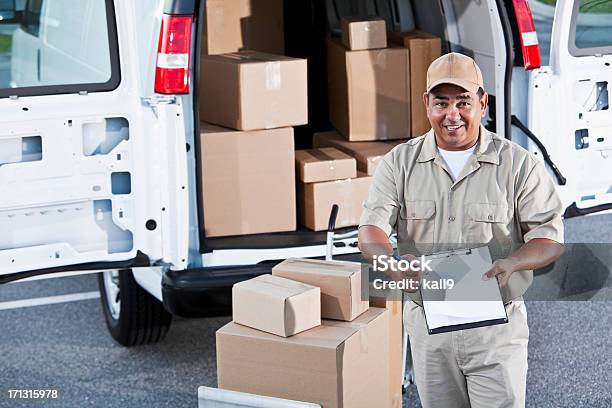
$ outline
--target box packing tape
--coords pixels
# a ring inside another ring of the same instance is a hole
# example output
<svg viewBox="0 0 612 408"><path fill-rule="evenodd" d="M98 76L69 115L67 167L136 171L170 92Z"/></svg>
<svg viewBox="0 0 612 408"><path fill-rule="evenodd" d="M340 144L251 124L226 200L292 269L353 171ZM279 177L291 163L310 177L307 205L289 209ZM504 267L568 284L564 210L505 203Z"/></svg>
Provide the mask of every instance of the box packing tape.
<svg viewBox="0 0 612 408"><path fill-rule="evenodd" d="M326 321L326 325L330 326L339 327L347 327L356 329L359 336L360 346L360 350L363 354L368 352L368 339L366 327L363 325L355 324L350 322L330 321Z"/></svg>
<svg viewBox="0 0 612 408"><path fill-rule="evenodd" d="M297 258L290 258L285 261L287 263L295 263L308 264L320 267L324 264L326 269L338 269L343 270L348 268L352 266L351 264L344 264L341 262L333 261L335 262L325 261L320 261L307 259Z"/></svg>
<svg viewBox="0 0 612 408"><path fill-rule="evenodd" d="M351 219L355 209L351 198L354 192L354 185L351 179L345 179L336 181L339 185L338 194L342 197L350 197L346 201L344 205L339 208L338 212L338 216L337 227L340 227L344 225L351 225Z"/></svg>
<svg viewBox="0 0 612 408"><path fill-rule="evenodd" d="M279 61L268 61L265 67L266 73L265 78L266 86L266 90L272 91L281 89L281 67Z"/></svg>

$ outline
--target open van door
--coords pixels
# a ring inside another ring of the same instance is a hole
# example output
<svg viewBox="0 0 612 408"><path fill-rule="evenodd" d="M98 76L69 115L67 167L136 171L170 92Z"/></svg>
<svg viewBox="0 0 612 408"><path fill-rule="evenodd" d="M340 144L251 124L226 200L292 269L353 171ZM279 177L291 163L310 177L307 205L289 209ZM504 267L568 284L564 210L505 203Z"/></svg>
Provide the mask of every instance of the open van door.
<svg viewBox="0 0 612 408"><path fill-rule="evenodd" d="M612 84L612 0L558 0L554 8L549 0L536 5L542 13L555 13L550 44L550 65L532 73L529 88L528 126L542 142L567 180L567 184L558 188L566 208L565 217L580 215L612 209L612 113L609 106L609 91ZM530 141L530 150L541 157L542 152Z"/></svg>
<svg viewBox="0 0 612 408"><path fill-rule="evenodd" d="M134 36L134 22L127 18L137 14L134 2L105 0L26 0L24 9L15 13L22 18L0 23L0 283L45 273L70 270L101 270L158 264L185 269L188 241L188 206L185 126L180 97L155 95L157 45L162 19L157 7L150 7L151 16L141 19L153 39ZM30 64L31 76L12 77L12 64ZM38 58L20 59L36 42ZM165 34L177 36L168 29Z"/></svg>

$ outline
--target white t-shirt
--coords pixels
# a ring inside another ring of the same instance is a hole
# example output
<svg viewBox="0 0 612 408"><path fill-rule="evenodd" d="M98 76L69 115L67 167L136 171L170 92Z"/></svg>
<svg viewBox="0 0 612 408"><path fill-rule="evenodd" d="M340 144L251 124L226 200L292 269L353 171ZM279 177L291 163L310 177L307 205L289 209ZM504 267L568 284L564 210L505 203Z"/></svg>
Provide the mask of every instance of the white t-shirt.
<svg viewBox="0 0 612 408"><path fill-rule="evenodd" d="M438 147L438 150L446 163L447 164L453 178L455 181L465 166L468 160L475 150L476 144L470 148L466 150L452 151L444 150Z"/></svg>

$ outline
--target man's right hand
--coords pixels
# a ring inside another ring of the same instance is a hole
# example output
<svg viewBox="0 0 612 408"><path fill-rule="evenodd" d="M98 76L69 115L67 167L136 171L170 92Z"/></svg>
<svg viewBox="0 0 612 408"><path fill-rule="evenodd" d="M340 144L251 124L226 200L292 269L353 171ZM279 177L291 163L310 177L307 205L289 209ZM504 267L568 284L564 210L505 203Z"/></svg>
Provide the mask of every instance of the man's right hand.
<svg viewBox="0 0 612 408"><path fill-rule="evenodd" d="M387 235L383 230L376 226L370 225L364 225L359 228L358 237L359 249L361 250L363 258L372 263L375 256L382 254L393 254L393 249ZM393 281L401 281L405 279L410 279L414 281L413 288L406 289L407 292L417 292L422 278L422 272L408 271L403 273L398 270L388 270L384 273ZM410 261L418 258L408 254L400 258Z"/></svg>

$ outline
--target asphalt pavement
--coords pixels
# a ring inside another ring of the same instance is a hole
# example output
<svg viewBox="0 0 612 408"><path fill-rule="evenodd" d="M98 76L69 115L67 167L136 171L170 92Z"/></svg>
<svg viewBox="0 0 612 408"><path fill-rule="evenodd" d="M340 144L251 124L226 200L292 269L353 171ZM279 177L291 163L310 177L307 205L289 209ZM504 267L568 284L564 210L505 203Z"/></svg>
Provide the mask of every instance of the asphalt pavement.
<svg viewBox="0 0 612 408"><path fill-rule="evenodd" d="M130 407L197 406L197 389L199 385L216 386L215 331L231 319L227 316L202 319L175 319L166 339L159 344L126 349L115 343L107 332L98 298L26 307L17 301L36 298L53 299L62 295L82 293L96 296L97 284L94 274L48 279L0 286L0 407L40 406L51 407ZM566 301L538 301L527 301L530 329L527 407L612 407L612 302L604 300ZM612 215L600 215L566 221L566 239L570 242L612 242ZM56 400L9 400L8 391L12 389L55 389L60 397ZM404 407L420 407L415 386L410 386L405 396ZM602 262L610 269L610 260L605 253ZM536 276L536 283L548 278L546 274Z"/></svg>

